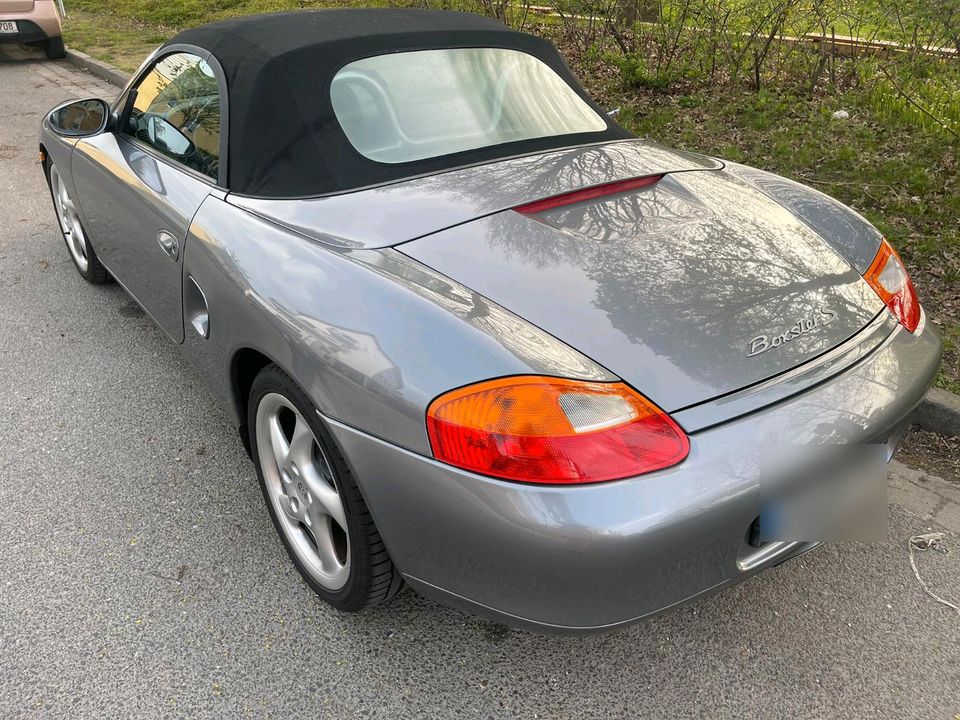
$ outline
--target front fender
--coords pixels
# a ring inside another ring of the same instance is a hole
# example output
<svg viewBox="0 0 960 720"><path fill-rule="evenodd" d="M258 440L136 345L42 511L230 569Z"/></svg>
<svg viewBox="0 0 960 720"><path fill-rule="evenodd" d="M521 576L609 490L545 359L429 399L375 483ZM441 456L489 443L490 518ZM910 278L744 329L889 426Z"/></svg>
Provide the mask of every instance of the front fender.
<svg viewBox="0 0 960 720"><path fill-rule="evenodd" d="M56 164L73 197L77 197L75 190L72 173L72 155L78 138L67 138L55 134L50 127L48 121L49 113L46 113L40 123L39 130L39 148L48 160Z"/></svg>

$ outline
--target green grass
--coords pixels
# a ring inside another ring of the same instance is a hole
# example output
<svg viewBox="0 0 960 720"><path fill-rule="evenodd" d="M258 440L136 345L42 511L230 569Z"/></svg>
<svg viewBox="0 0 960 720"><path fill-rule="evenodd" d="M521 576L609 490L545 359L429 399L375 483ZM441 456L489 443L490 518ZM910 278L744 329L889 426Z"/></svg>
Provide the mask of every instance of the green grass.
<svg viewBox="0 0 960 720"><path fill-rule="evenodd" d="M64 36L69 47L79 50L131 72L137 68L146 56L172 34L171 30L138 23L127 18L92 13L71 8L68 17L64 23Z"/></svg>
<svg viewBox="0 0 960 720"><path fill-rule="evenodd" d="M843 69L844 80L811 88L786 76L769 78L758 93L725 77L715 84L695 75L668 78L666 82L651 82L640 55L637 60L626 59L609 37L585 45L558 21L533 18L526 29L544 34L555 40L593 97L606 107L621 107L620 122L632 131L671 145L738 161L797 179L857 208L897 246L911 270L929 320L939 328L947 351L938 385L960 393L960 141L900 95L869 60ZM154 47L183 27L236 15L293 8L314 8L360 4L351 0L336 3L289 0L113 0L107 13L101 0L68 0L70 14L65 27L67 44L132 71ZM960 128L960 61L906 65L884 61L899 82L926 108L955 128ZM430 6L478 9L473 0L430 0ZM425 5L421 0L368 0L362 5ZM852 116L846 121L833 120L832 112L845 108Z"/></svg>
<svg viewBox="0 0 960 720"><path fill-rule="evenodd" d="M68 15L64 24L64 35L69 46L111 63L127 71L135 70L147 54L181 29L240 15L295 9L356 6L423 5L412 0L408 3L379 0L344 0L340 2L318 2L307 0L183 0L111 0L107 11L102 0L66 0Z"/></svg>

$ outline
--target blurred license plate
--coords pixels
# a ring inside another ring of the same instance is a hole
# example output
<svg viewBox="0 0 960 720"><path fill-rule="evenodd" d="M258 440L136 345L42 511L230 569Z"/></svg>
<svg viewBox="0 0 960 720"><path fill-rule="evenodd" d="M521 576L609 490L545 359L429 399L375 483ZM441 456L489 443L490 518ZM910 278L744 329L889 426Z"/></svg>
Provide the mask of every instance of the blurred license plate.
<svg viewBox="0 0 960 720"><path fill-rule="evenodd" d="M11 33L18 33L17 23L12 21L0 21L0 33L10 34Z"/></svg>
<svg viewBox="0 0 960 720"><path fill-rule="evenodd" d="M886 537L887 507L886 497L887 479L887 454L885 444L808 447L807 457L795 463L795 468L785 467L783 473L765 487L759 526L759 540L763 542L780 541L879 541Z"/></svg>

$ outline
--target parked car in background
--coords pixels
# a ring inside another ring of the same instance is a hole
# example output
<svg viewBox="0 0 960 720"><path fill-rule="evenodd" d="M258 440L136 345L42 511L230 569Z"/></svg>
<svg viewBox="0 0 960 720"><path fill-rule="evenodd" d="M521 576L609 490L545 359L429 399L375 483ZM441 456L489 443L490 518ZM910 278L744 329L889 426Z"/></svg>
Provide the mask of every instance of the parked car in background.
<svg viewBox="0 0 960 720"><path fill-rule="evenodd" d="M48 59L59 59L65 57L65 49L62 33L61 4L56 0L0 0L0 44L14 44L43 45Z"/></svg>
<svg viewBox="0 0 960 720"><path fill-rule="evenodd" d="M537 630L580 632L610 629L728 586L809 550L868 511L886 522L886 502L863 503L828 479L847 450L870 446L883 470L938 369L942 347L896 251L862 216L819 192L762 171L634 138L588 97L551 43L472 14L396 9L299 12L236 19L182 32L149 57L112 104L94 98L60 105L42 121L39 148L67 249L84 280L120 282L208 380L253 458L271 518L298 571L323 600L346 611L388 600L404 584L458 606ZM800 489L838 500L814 505L801 493L770 492L785 457Z"/></svg>

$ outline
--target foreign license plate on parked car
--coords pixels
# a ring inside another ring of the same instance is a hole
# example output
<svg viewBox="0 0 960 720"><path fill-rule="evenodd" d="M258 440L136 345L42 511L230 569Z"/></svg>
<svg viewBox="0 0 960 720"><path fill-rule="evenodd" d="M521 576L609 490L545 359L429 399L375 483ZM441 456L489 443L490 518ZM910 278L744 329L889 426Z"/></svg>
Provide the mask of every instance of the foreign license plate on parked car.
<svg viewBox="0 0 960 720"><path fill-rule="evenodd" d="M9 34L18 32L17 23L13 21L0 21L0 34Z"/></svg>

